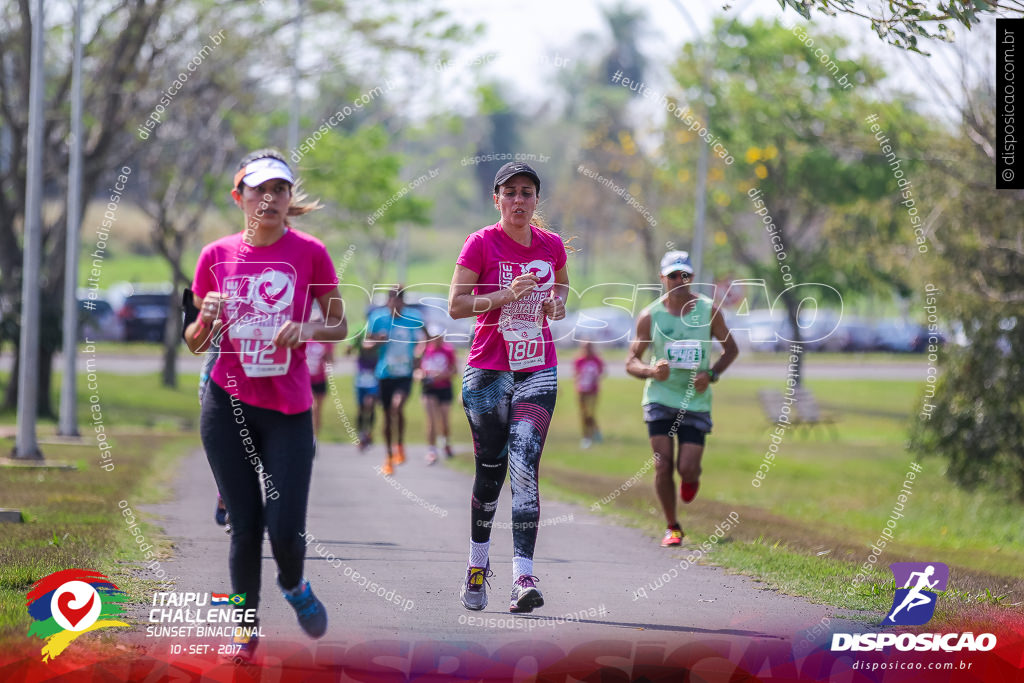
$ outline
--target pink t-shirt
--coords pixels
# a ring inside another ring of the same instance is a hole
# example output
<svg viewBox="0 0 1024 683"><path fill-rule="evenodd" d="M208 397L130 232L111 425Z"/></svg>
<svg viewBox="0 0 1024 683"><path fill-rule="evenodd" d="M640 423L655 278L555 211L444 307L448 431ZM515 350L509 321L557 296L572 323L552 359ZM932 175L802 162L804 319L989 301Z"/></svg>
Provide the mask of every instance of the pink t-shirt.
<svg viewBox="0 0 1024 683"><path fill-rule="evenodd" d="M218 358L211 373L211 380L244 403L289 414L303 413L312 406L311 382L303 345L296 349L277 348L269 341L285 321L308 321L313 300L333 290L338 282L330 256L322 243L311 236L290 228L279 240L268 246L250 246L243 243L243 232L228 236L207 245L200 254L192 290L201 299L211 292L220 292L228 299L220 311L225 325Z"/></svg>
<svg viewBox="0 0 1024 683"><path fill-rule="evenodd" d="M597 393L599 384L600 377L604 369L604 365L601 359L596 356L593 357L581 356L576 358L574 362L576 389L580 393L586 394Z"/></svg>
<svg viewBox="0 0 1024 683"><path fill-rule="evenodd" d="M531 226L532 237L530 246L526 247L511 239L498 223L475 232L468 237L456 263L476 272L479 276L474 295L485 295L508 286L514 278L524 273L534 272L540 280L534 290L520 300L486 312L477 317L473 343L467 363L471 367L496 370L534 371L557 366L556 352L546 318L541 313L541 303L550 295L555 282L555 273L565 266L567 258L564 245L560 237L556 234Z"/></svg>
<svg viewBox="0 0 1024 683"><path fill-rule="evenodd" d="M434 389L451 388L451 377L455 370L456 359L454 351L450 345L444 343L439 347L426 346L420 361L420 367L424 375L424 384Z"/></svg>

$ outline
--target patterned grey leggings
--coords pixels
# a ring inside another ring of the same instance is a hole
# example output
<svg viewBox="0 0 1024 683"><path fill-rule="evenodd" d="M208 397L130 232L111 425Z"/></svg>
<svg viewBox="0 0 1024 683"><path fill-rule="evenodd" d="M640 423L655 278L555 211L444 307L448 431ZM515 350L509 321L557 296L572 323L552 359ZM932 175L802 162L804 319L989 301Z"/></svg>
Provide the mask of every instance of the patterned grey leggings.
<svg viewBox="0 0 1024 683"><path fill-rule="evenodd" d="M479 543L489 540L498 499L507 471L511 469L513 543L515 556L533 558L540 513L538 486L539 462L556 400L557 388L557 369L553 367L533 372L522 372L487 370L467 366L463 381L462 396L474 443L476 470L471 504L472 540Z"/></svg>

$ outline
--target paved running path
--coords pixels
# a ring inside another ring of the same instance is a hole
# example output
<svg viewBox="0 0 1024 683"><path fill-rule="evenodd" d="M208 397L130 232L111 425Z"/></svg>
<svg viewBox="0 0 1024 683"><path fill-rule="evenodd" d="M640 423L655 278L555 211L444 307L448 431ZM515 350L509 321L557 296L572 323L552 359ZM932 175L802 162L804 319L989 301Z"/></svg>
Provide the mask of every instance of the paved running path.
<svg viewBox="0 0 1024 683"><path fill-rule="evenodd" d="M763 589L753 581L713 567L695 565L678 569L689 551L661 549L652 537L639 530L619 526L580 507L544 499L535 568L546 603L532 615L511 616L507 611L511 580L511 530L495 529L491 552L493 576L486 610L468 613L459 603L458 588L467 568L470 477L440 464L429 467L422 461L423 447L411 447L410 457L391 481L375 472L382 452L378 445L363 455L347 444L323 444L315 462L307 529L321 545L307 547L306 574L330 613L329 633L314 645L302 635L292 611L275 588L275 568L265 543L261 619L265 636L259 648L272 653L274 641L293 643L323 654L360 643L459 642L461 647L492 649L529 640L554 654L588 643L596 647L627 648L637 657L645 645L665 651L688 644L702 645L710 640L729 650L732 662L753 648L787 649L834 609ZM161 562L177 591L229 592L226 533L212 521L216 490L204 456L198 450L182 459L171 503L143 507L174 541L173 558ZM142 625L134 634L138 643L155 654L170 641L144 637ZM510 522L510 495L506 484L496 522ZM668 582L638 598L635 591L668 572ZM382 586L383 598L361 587L355 572ZM832 618L831 627L859 631L864 628ZM148 608L136 615L135 623L145 622ZM557 616L579 619L559 622Z"/></svg>

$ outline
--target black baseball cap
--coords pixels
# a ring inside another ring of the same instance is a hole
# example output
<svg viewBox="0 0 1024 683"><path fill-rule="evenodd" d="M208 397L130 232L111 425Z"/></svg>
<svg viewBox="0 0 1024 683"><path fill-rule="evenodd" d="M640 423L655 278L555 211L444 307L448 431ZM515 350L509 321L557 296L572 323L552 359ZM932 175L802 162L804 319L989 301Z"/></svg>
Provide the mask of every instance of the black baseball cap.
<svg viewBox="0 0 1024 683"><path fill-rule="evenodd" d="M541 182L539 176L529 165L523 162L508 162L501 167L495 175L494 184L494 192L497 193L498 187L506 182L515 175L524 174L531 178L536 185L538 195L539 195Z"/></svg>

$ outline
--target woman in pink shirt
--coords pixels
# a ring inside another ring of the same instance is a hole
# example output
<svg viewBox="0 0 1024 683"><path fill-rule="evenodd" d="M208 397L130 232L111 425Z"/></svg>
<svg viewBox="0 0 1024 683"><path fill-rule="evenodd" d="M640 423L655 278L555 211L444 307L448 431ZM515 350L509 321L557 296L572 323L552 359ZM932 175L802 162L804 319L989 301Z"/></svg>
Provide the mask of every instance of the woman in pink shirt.
<svg viewBox="0 0 1024 683"><path fill-rule="evenodd" d="M463 379L462 398L473 436L476 467L471 504L471 533L469 565L460 596L466 609L481 610L487 605L486 580L489 576L489 541L498 498L507 473L511 469L513 547L513 583L510 612L529 612L544 604L532 569L539 519L538 467L557 393L557 360L547 319L558 320L565 316L564 301L568 288L565 247L559 236L531 223L538 203L541 182L536 172L525 163L514 162L503 165L495 176L493 200L501 221L470 234L457 260L449 295L449 314L454 318L477 316L474 338Z"/></svg>
<svg viewBox="0 0 1024 683"><path fill-rule="evenodd" d="M437 442L439 438L443 441L446 458L453 458L453 452L450 444L449 413L453 397L452 378L456 371L456 356L453 348L444 339L444 331L431 328L424 344L424 348L416 374L422 381L422 396L427 418L428 453L426 457L427 464L434 464L437 460Z"/></svg>
<svg viewBox="0 0 1024 683"><path fill-rule="evenodd" d="M581 441L581 449L588 449L593 442L601 443L602 437L596 422L596 406L599 389L600 379L604 372L604 363L594 350L592 342L584 341L580 345L581 355L574 360L575 378L575 383L578 396L583 429L583 437Z"/></svg>
<svg viewBox="0 0 1024 683"><path fill-rule="evenodd" d="M229 564L233 593L244 593L246 612L259 607L264 528L268 532L277 569L277 584L297 614L300 626L310 637L321 638L327 627L327 613L303 575L306 514L314 448L311 383L303 346L309 341L337 341L345 338L347 329L333 264L322 242L291 227L289 217L309 212L319 205L302 204L303 195L293 191L295 182L291 169L276 150L264 150L247 155L240 165L231 194L246 219L242 231L209 243L200 254L192 287L200 316L186 328L185 339L192 353L204 352L215 337L221 344L202 406L200 432L209 462L232 523ZM258 639L243 634L235 639L241 659L251 658ZM323 322L309 322L314 300L325 313Z"/></svg>

